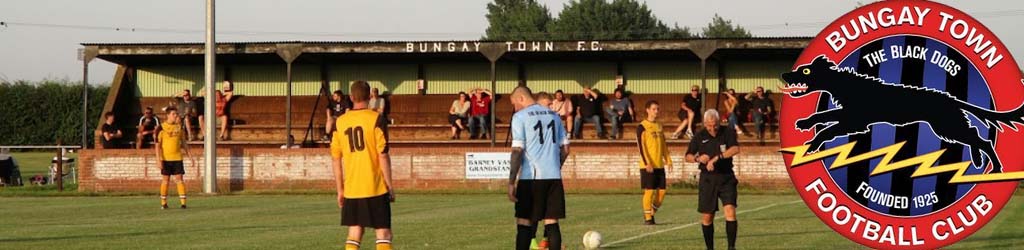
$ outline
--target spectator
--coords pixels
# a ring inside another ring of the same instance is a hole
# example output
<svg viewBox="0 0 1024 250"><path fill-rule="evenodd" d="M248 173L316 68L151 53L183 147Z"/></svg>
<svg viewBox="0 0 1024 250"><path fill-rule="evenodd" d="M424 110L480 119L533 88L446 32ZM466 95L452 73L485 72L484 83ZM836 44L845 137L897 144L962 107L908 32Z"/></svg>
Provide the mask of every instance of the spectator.
<svg viewBox="0 0 1024 250"><path fill-rule="evenodd" d="M571 140L573 138L577 138L575 130L575 124L578 119L580 111L580 104L582 103L583 95L571 95L568 99L570 100L571 106L571 110L569 115L572 119L567 119L574 121L566 125L571 128L566 130L572 133L568 133Z"/></svg>
<svg viewBox="0 0 1024 250"><path fill-rule="evenodd" d="M196 121L199 125L199 134L202 135L203 133L204 126L201 120L197 120L200 116L199 105L196 99L192 97L190 90L184 89L180 95L175 97L175 105L181 114L182 123L184 124L187 134L187 140L191 141L198 138L193 136L193 122Z"/></svg>
<svg viewBox="0 0 1024 250"><path fill-rule="evenodd" d="M335 125L337 118L353 108L350 100L346 98L341 90L338 90L333 92L333 93L327 107L326 112L327 117L325 129L325 134L321 140L330 141L332 133L335 129Z"/></svg>
<svg viewBox="0 0 1024 250"><path fill-rule="evenodd" d="M101 126L101 140L103 148L110 149L117 148L117 140L123 137L122 131L114 126L114 112L109 111L104 114L105 123Z"/></svg>
<svg viewBox="0 0 1024 250"><path fill-rule="evenodd" d="M610 139L617 139L621 138L620 132L622 124L628 122L635 121L635 111L632 102L629 98L624 96L623 89L617 88L614 92L615 99L610 101L610 103L606 112L609 116L609 119L611 123L611 131Z"/></svg>
<svg viewBox="0 0 1024 250"><path fill-rule="evenodd" d="M572 102L567 99L566 98L562 90L558 89L560 90L556 90L554 99L549 106L552 110L556 111L562 119L565 119L565 123L568 131L568 134L572 135L572 127L574 115Z"/></svg>
<svg viewBox="0 0 1024 250"><path fill-rule="evenodd" d="M764 132L766 124L770 123L771 116L774 112L774 103L765 93L763 87L759 86L755 90L755 95L749 95L745 98L752 102L751 103L753 107L753 117L754 119L757 137L760 141L764 139Z"/></svg>
<svg viewBox="0 0 1024 250"><path fill-rule="evenodd" d="M680 110L677 115L681 122L680 126L674 132L671 137L674 138L679 138L685 128L686 131L686 135L692 139L694 127L701 122L701 116L695 116L695 114L701 112L702 108L702 97L700 93L700 87L696 85L692 85L690 94L683 97L683 100L680 105Z"/></svg>
<svg viewBox="0 0 1024 250"><path fill-rule="evenodd" d="M223 91L219 90L216 91L215 101L216 107L216 114L217 120L220 124L220 128L218 138L222 140L229 140L227 128L229 119L229 112L230 110L228 106L233 97L232 85L230 81L225 80L222 87ZM200 114L199 119L203 120L202 114Z"/></svg>
<svg viewBox="0 0 1024 250"><path fill-rule="evenodd" d="M737 104L734 110L736 115L737 120L737 124L741 131L748 137L752 137L753 133L749 132L743 124L750 121L752 103L745 97L754 94L752 93L745 94L737 93L733 95L737 98Z"/></svg>
<svg viewBox="0 0 1024 250"><path fill-rule="evenodd" d="M0 186L23 186L20 170L17 162L11 153L9 148L0 148Z"/></svg>
<svg viewBox="0 0 1024 250"><path fill-rule="evenodd" d="M737 116L739 100L736 95L735 90L730 88L722 94L726 96L725 105L726 111L728 118L728 126L735 129L738 135L744 135L745 129L740 125L738 114Z"/></svg>
<svg viewBox="0 0 1024 250"><path fill-rule="evenodd" d="M550 109L550 106L552 102L552 98L550 94L546 92L540 92L536 94L535 99L537 103L538 104L542 106L547 107Z"/></svg>
<svg viewBox="0 0 1024 250"><path fill-rule="evenodd" d="M138 149L145 148L145 144L154 141L154 136L157 129L159 128L160 124L159 118L156 117L153 113L153 107L146 107L144 111L143 116L141 117L137 126L136 147Z"/></svg>
<svg viewBox="0 0 1024 250"><path fill-rule="evenodd" d="M488 119L491 113L491 99L494 95L488 89L478 88L474 90L471 99L470 119L469 123L470 129L470 139L487 139L489 128L488 123Z"/></svg>
<svg viewBox="0 0 1024 250"><path fill-rule="evenodd" d="M385 113L386 102L385 102L384 98L380 97L378 88L372 88L370 95L370 99L369 101L368 108L381 114Z"/></svg>
<svg viewBox="0 0 1024 250"><path fill-rule="evenodd" d="M577 139L582 139L582 127L583 123L588 121L593 122L596 128L598 138L605 138L601 121L600 113L601 109L602 97L596 92L589 87L585 87L582 95L579 100L579 111L574 121L574 126L573 130Z"/></svg>
<svg viewBox="0 0 1024 250"><path fill-rule="evenodd" d="M469 110L471 106L468 95L464 92L460 92L458 95L458 99L454 100L449 110L449 122L451 125L452 139L461 139L461 131L465 129L465 125L467 122Z"/></svg>

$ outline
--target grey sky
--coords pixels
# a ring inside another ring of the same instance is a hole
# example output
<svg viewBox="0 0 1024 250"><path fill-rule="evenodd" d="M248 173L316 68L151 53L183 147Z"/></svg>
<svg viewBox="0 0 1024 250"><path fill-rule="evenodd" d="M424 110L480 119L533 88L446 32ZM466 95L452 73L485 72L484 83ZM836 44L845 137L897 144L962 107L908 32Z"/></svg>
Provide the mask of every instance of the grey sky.
<svg viewBox="0 0 1024 250"><path fill-rule="evenodd" d="M201 42L204 38L204 1L112 0L99 1L61 0L4 1L0 8L0 21L12 23L0 30L0 80L39 80L45 78L81 79L81 64L75 56L81 42ZM485 17L487 0L446 0L412 1L387 0L367 1L307 0L297 1L254 0L218 1L218 41L338 40L440 40L480 38L487 26ZM674 23L699 31L716 13L750 29L757 36L813 36L830 21L854 8L858 1L813 0L771 1L647 0L647 4L658 17L670 25ZM960 9L972 15L994 31L1016 57L1020 65L1024 60L1024 35L1019 26L1024 20L1024 1L939 1ZM115 65L98 59L91 64L90 83L108 83L111 79ZM556 15L568 0L540 0ZM120 31L110 28L75 28L28 25L18 23L73 25L93 27L119 27Z"/></svg>

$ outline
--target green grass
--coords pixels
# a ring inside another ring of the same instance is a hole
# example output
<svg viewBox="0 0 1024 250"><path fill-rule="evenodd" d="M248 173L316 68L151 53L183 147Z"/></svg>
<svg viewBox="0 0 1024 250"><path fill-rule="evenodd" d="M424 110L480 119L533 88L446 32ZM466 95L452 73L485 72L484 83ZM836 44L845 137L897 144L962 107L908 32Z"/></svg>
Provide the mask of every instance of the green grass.
<svg viewBox="0 0 1024 250"><path fill-rule="evenodd" d="M191 196L189 209L160 210L155 196L89 197L0 197L0 229L0 248L9 249L302 249L340 249L345 231L339 224L339 213L331 195L307 195L251 195ZM395 241L397 249L510 249L514 241L513 206L501 194L407 194L399 196L393 208ZM670 195L658 216L659 226L643 226L638 195L606 194L569 194L568 199L568 219L561 222L565 243L572 249L581 249L580 240L586 230L595 230L602 233L607 243L647 233L679 227L680 229L651 235L615 245L605 249L702 249L703 243L698 226L686 226L698 220L694 195ZM825 226L793 195L745 195L740 197L740 247L751 249L860 249L864 248L843 238ZM1024 244L1024 231L1017 226L1024 218L1024 205L1017 196L993 221L980 231L950 249L1007 249ZM718 248L725 248L724 223L717 219L716 226ZM362 239L367 243L373 242L371 233ZM363 249L372 249L374 244L364 244ZM755 212L742 212L770 206Z"/></svg>
<svg viewBox="0 0 1024 250"><path fill-rule="evenodd" d="M49 167L53 158L57 156L55 151L46 151L42 152L17 152L11 153L19 166L23 180L27 183L30 177L39 174L37 175L47 176L49 172ZM69 154L64 156L72 159L76 158L76 154Z"/></svg>

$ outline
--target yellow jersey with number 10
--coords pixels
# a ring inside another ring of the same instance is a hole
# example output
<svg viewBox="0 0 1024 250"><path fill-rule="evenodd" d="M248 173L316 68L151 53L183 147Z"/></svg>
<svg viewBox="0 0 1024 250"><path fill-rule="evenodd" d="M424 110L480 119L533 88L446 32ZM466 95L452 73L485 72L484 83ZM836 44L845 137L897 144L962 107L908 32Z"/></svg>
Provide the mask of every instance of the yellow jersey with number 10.
<svg viewBox="0 0 1024 250"><path fill-rule="evenodd" d="M344 198L354 199L374 197L388 193L379 161L379 155L389 152L386 139L387 123L383 117L376 112L366 109L348 111L336 120L336 129L331 140L331 151L332 157L342 159L342 168L344 180Z"/></svg>

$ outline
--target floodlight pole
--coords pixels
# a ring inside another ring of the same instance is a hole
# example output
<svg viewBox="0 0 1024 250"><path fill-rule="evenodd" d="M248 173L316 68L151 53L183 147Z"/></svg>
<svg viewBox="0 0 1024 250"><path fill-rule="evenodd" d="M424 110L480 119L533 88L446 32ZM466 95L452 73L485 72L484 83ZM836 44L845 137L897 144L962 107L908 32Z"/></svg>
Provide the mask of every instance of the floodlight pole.
<svg viewBox="0 0 1024 250"><path fill-rule="evenodd" d="M215 122L216 118L215 102L217 98L216 94L215 71L216 44L215 43L215 0L206 0L206 30L205 53L205 66L204 64L206 95L204 109L205 121L204 156L204 168L205 172L204 176L203 189L204 193L217 193L216 183L217 179L216 174L216 135L217 127Z"/></svg>

